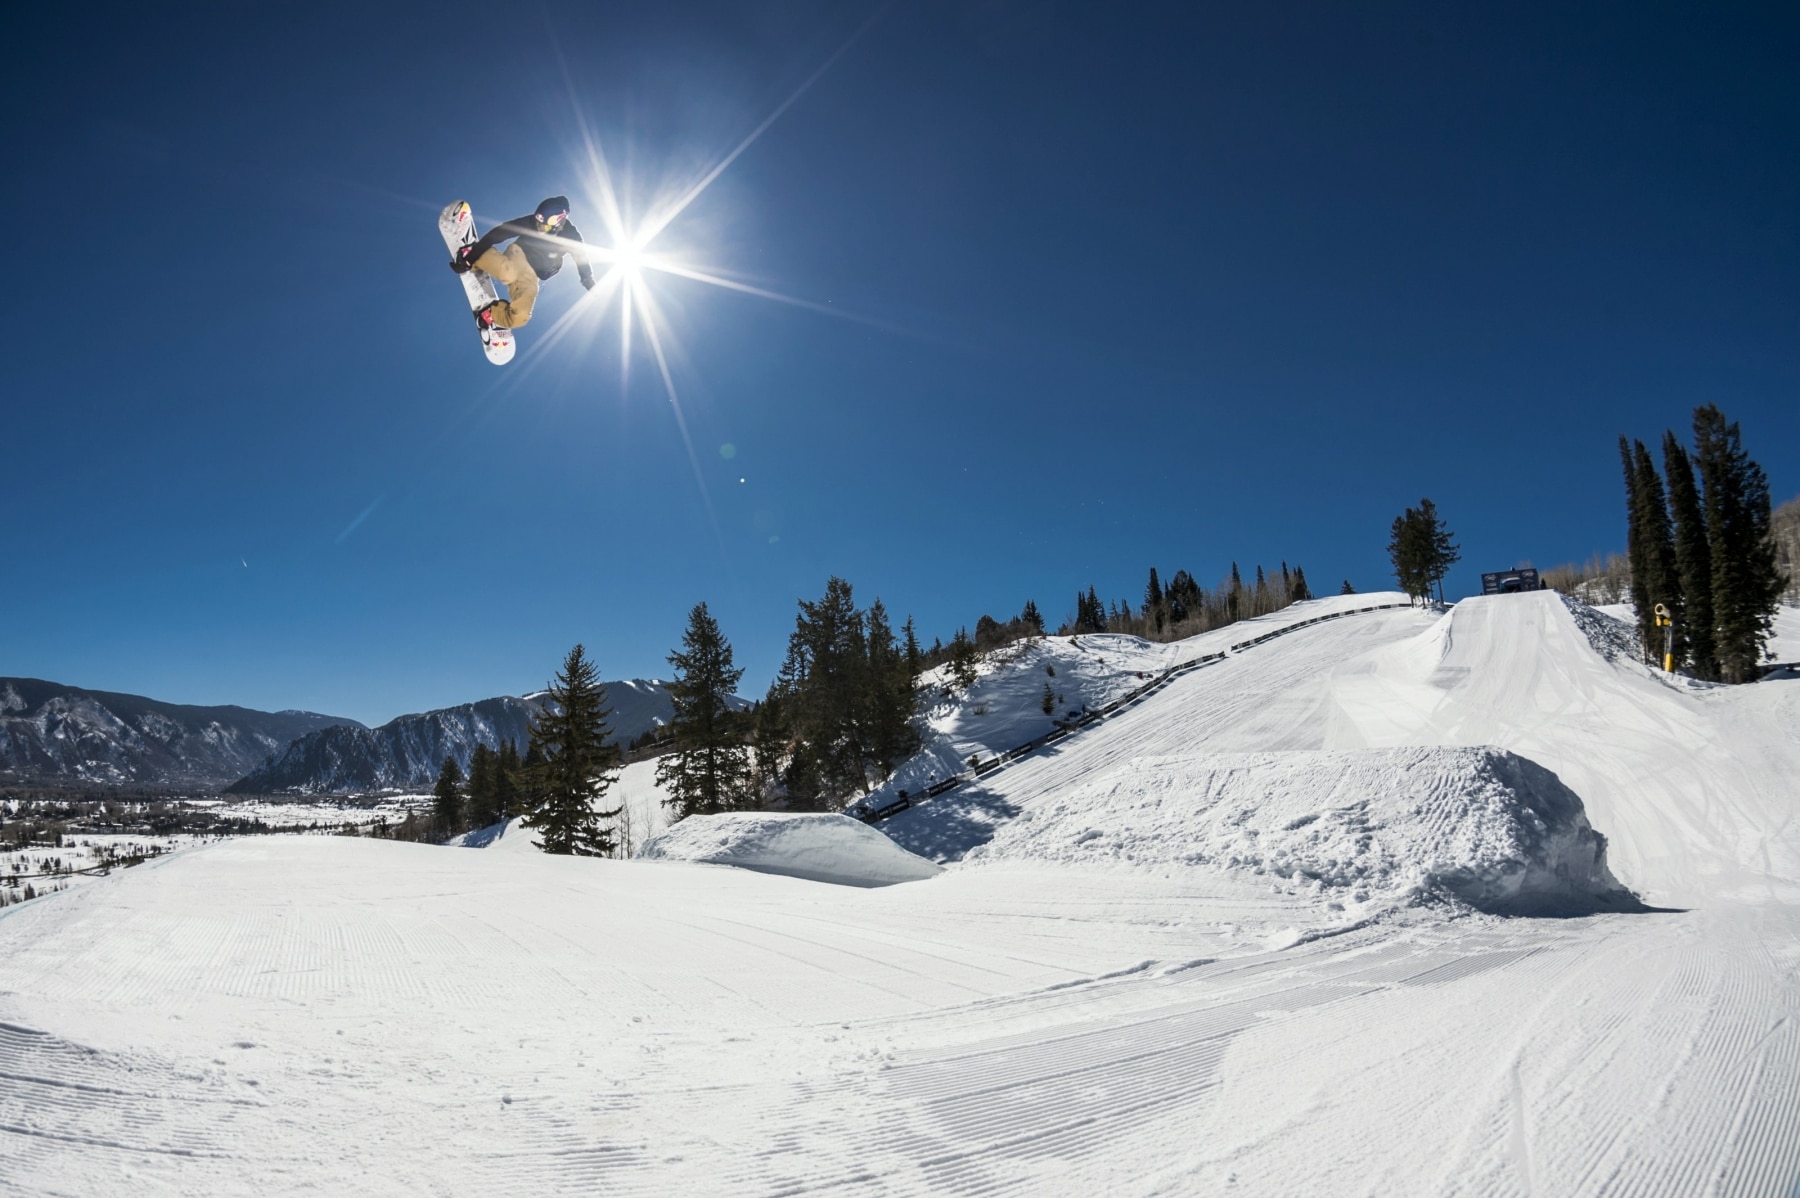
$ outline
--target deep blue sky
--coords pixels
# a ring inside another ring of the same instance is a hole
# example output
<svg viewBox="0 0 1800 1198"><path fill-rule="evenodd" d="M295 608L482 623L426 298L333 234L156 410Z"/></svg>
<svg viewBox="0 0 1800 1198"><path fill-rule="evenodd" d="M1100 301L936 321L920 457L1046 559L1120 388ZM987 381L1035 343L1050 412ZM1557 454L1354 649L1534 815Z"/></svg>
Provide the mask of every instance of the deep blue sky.
<svg viewBox="0 0 1800 1198"><path fill-rule="evenodd" d="M1316 589L1386 587L1385 530L1401 507L1432 496L1464 546L1451 594L1478 589L1480 570L1579 558L1623 544L1616 436L1656 437L1708 400L1738 419L1780 502L1800 486L1800 36L1792 6L1446 5L688 4L660 1L589 6L389 6L40 6L12 26L1 186L14 291L0 378L0 483L4 528L0 671L186 702L308 708L367 720L541 686L571 643L585 641L607 677L662 675L691 603L710 603L760 695L779 663L795 604L838 573L934 637L1034 599L1054 621L1082 587L1141 598L1147 566L1189 569L1210 586L1231 564L1301 562ZM672 365L701 475L698 479L642 337L622 388L615 309L599 338L543 339L581 294L571 269L552 281L511 367L485 363L433 222L439 207L465 196L486 225L567 191L590 238L602 235L581 148L585 120L640 203L694 179L773 112L873 14L873 24L654 246L872 324L663 278L654 282L681 350Z"/></svg>

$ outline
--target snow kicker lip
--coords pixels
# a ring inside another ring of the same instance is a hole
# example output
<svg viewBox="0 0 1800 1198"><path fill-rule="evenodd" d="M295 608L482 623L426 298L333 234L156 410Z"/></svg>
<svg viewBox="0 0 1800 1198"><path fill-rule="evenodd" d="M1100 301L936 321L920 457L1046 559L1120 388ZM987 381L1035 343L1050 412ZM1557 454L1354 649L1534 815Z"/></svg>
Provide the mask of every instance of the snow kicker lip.
<svg viewBox="0 0 1800 1198"><path fill-rule="evenodd" d="M734 813L689 817L648 839L636 855L641 859L659 859L734 866L754 871L835 884L872 887L930 878L942 872L939 866L902 848L881 833L849 817L835 814Z"/></svg>
<svg viewBox="0 0 1800 1198"><path fill-rule="evenodd" d="M1003 822L977 859L1214 868L1256 875L1358 912L1447 901L1495 915L1567 916L1648 909L1612 875L1606 863L1606 838L1589 825L1581 799L1550 770L1504 749L1480 747L1202 754L1142 758L1031 808L1031 819Z"/></svg>

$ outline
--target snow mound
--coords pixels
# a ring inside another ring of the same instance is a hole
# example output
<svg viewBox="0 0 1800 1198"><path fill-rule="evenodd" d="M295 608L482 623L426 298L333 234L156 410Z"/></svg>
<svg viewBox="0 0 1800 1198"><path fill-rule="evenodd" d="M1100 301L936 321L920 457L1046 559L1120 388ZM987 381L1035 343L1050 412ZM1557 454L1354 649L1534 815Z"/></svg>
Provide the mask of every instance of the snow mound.
<svg viewBox="0 0 1800 1198"><path fill-rule="evenodd" d="M818 881L868 887L927 879L941 872L940 866L905 850L878 831L851 818L835 814L767 813L733 813L689 817L647 839L637 854L637 858L721 864Z"/></svg>
<svg viewBox="0 0 1800 1198"><path fill-rule="evenodd" d="M1552 773L1524 757L1486 746L1146 757L1067 792L1035 803L999 828L991 842L964 858L971 863L1013 860L1127 864L1141 867L1206 866L1282 879L1339 907L1367 910L1449 899L1495 914L1571 914L1638 907L1605 865L1605 839L1589 825L1580 799Z"/></svg>

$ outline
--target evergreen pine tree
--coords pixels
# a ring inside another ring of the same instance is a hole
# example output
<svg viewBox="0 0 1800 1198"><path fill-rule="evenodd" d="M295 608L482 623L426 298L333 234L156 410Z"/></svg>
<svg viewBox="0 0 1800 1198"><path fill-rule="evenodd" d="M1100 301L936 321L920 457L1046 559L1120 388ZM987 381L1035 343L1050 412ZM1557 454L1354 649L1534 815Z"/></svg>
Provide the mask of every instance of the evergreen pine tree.
<svg viewBox="0 0 1800 1198"><path fill-rule="evenodd" d="M1144 600L1146 618L1152 622L1155 629L1158 633L1162 632L1167 615L1164 609L1164 594L1159 582L1157 570L1153 565L1149 571L1149 577Z"/></svg>
<svg viewBox="0 0 1800 1198"><path fill-rule="evenodd" d="M539 781L542 775L544 760L543 749L528 736L527 747L516 776L517 788L518 815L524 817L540 805Z"/></svg>
<svg viewBox="0 0 1800 1198"><path fill-rule="evenodd" d="M1055 695L1052 684L1045 682L1040 705L1041 709L1045 715L1050 715L1055 709Z"/></svg>
<svg viewBox="0 0 1800 1198"><path fill-rule="evenodd" d="M462 829L462 801L461 784L464 777L454 757L447 754L434 787L433 825L437 835L445 839L457 835Z"/></svg>
<svg viewBox="0 0 1800 1198"><path fill-rule="evenodd" d="M620 752L610 743L605 690L582 645L576 644L548 688L547 700L530 724L530 751L538 757L531 784L537 806L526 817L523 825L538 832L544 852L561 855L604 856L614 852L613 831L603 822L617 818L620 809L595 810L616 778Z"/></svg>
<svg viewBox="0 0 1800 1198"><path fill-rule="evenodd" d="M915 711L915 696L913 680L904 656L895 641L884 605L878 597L867 613L868 664L866 673L865 712L870 752L877 770L885 777L917 749L920 740L912 722Z"/></svg>
<svg viewBox="0 0 1800 1198"><path fill-rule="evenodd" d="M507 739L500 747L494 769L495 807L500 819L511 819L523 813L521 779L523 767L515 742Z"/></svg>
<svg viewBox="0 0 1800 1198"><path fill-rule="evenodd" d="M761 806L775 795L782 782L783 771L793 752L793 734L785 716L784 700L779 689L781 683L778 679L755 712L752 728L754 805Z"/></svg>
<svg viewBox="0 0 1800 1198"><path fill-rule="evenodd" d="M1638 505L1637 518L1646 607L1638 611L1638 625L1647 658L1661 665L1667 633L1656 625L1655 607L1660 604L1672 614L1678 636L1686 621L1674 540L1662 481L1646 448L1641 441L1633 441L1633 459L1636 476L1634 490ZM1674 651L1678 661L1686 656L1679 641Z"/></svg>
<svg viewBox="0 0 1800 1198"><path fill-rule="evenodd" d="M1648 572L1646 568L1643 535L1641 521L1642 503L1639 492L1639 475L1629 441L1621 434L1619 444L1624 475L1628 521L1627 528L1627 556L1630 579L1630 597L1641 634L1647 617L1653 612L1646 587ZM1645 637L1642 641L1643 651L1647 661L1653 641Z"/></svg>
<svg viewBox="0 0 1800 1198"><path fill-rule="evenodd" d="M1045 622L1037 606L1033 600L1027 599L1019 618L1020 622L1028 631L1030 635L1041 636L1045 635ZM907 626L910 627L910 618Z"/></svg>
<svg viewBox="0 0 1800 1198"><path fill-rule="evenodd" d="M1232 561L1231 567L1228 592L1226 601L1227 623L1235 623L1242 617L1241 598L1243 587L1237 561Z"/></svg>
<svg viewBox="0 0 1800 1198"><path fill-rule="evenodd" d="M949 648L949 673L954 686L966 692L978 679L977 663L978 657L977 648L964 629L959 628Z"/></svg>
<svg viewBox="0 0 1800 1198"><path fill-rule="evenodd" d="M1689 456L1671 430L1664 435L1663 450L1671 514L1673 518L1675 556L1685 604L1685 625L1677 627L1685 662L1694 677L1713 681L1719 675L1713 637L1712 576L1706 522Z"/></svg>
<svg viewBox="0 0 1800 1198"><path fill-rule="evenodd" d="M1429 579L1437 584L1439 603L1444 601L1443 582L1451 566L1460 560L1460 546L1451 539L1453 535L1446 522L1439 516L1432 500L1423 498L1419 509L1421 522L1427 542L1427 567Z"/></svg>
<svg viewBox="0 0 1800 1198"><path fill-rule="evenodd" d="M1348 579L1344 579L1339 594L1346 595L1350 595L1358 593Z"/></svg>
<svg viewBox="0 0 1800 1198"><path fill-rule="evenodd" d="M1413 600L1428 600L1430 591L1429 556L1430 540L1418 510L1408 507L1391 525L1388 549L1398 585Z"/></svg>
<svg viewBox="0 0 1800 1198"><path fill-rule="evenodd" d="M855 606L850 583L834 576L828 580L826 594L817 602L801 600L787 656L777 680L796 742L787 780L790 803L822 803L836 807L853 792L868 789L867 767L870 758L866 712L868 661L864 615Z"/></svg>
<svg viewBox="0 0 1800 1198"><path fill-rule="evenodd" d="M468 824L472 828L483 828L501 819L497 798L498 754L484 743L478 743L472 752L466 790L466 808Z"/></svg>
<svg viewBox="0 0 1800 1198"><path fill-rule="evenodd" d="M734 666L732 649L703 601L691 609L681 648L667 655L675 671L675 678L666 685L674 708L669 728L674 748L657 760L656 781L669 792L665 802L672 810L672 823L693 814L711 814L750 807L751 777L748 746L744 742L729 702L744 671Z"/></svg>
<svg viewBox="0 0 1800 1198"><path fill-rule="evenodd" d="M1297 602L1309 600L1313 598L1305 577L1303 567L1296 565L1289 594L1291 602Z"/></svg>
<svg viewBox="0 0 1800 1198"><path fill-rule="evenodd" d="M1192 575L1184 569L1178 569L1165 589L1165 601L1169 604L1172 620L1178 623L1201 609L1204 599L1202 590Z"/></svg>
<svg viewBox="0 0 1800 1198"><path fill-rule="evenodd" d="M1090 587L1085 594L1078 591L1074 631L1078 634L1105 631L1107 619L1094 588Z"/></svg>
<svg viewBox="0 0 1800 1198"><path fill-rule="evenodd" d="M1786 582L1777 567L1768 484L1762 468L1743 451L1738 424L1727 422L1721 410L1709 403L1694 413L1695 459L1702 486L1712 570L1714 645L1722 680L1735 683L1753 681L1757 676L1757 666Z"/></svg>
<svg viewBox="0 0 1800 1198"><path fill-rule="evenodd" d="M916 678L923 670L923 655L916 634L913 616L909 615L903 627L904 640L902 649L909 678ZM1039 629L1041 634L1042 627L1040 618Z"/></svg>

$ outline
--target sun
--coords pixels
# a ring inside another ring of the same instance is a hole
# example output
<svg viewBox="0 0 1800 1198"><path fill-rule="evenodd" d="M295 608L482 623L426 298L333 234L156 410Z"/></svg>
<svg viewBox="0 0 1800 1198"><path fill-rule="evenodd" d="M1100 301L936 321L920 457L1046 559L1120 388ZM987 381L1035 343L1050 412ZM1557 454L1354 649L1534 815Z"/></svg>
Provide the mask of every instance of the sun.
<svg viewBox="0 0 1800 1198"><path fill-rule="evenodd" d="M580 328L590 340L605 327L617 302L621 392L629 389L634 337L639 330L653 360L688 455L696 483L710 513L712 505L688 429L668 350L679 350L651 283L654 276L669 276L803 308L836 318L887 328L885 324L856 316L835 305L820 304L730 278L718 269L703 268L680 255L652 250L662 234L874 25L885 8L879 8L784 101L735 146L698 173L659 192L658 199L641 212L628 212L620 197L649 194L639 178L628 180L633 186L620 188L597 135L584 116L570 81L570 101L583 144L570 166L577 183L571 190L586 201L583 211L598 213L605 234L590 241L586 251L598 276L593 287L545 333L541 348L547 349Z"/></svg>
<svg viewBox="0 0 1800 1198"><path fill-rule="evenodd" d="M639 239L641 234L624 238L613 250L613 260L615 268L621 272L627 285L635 285L641 280L643 271L647 266L645 250Z"/></svg>

